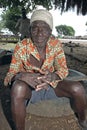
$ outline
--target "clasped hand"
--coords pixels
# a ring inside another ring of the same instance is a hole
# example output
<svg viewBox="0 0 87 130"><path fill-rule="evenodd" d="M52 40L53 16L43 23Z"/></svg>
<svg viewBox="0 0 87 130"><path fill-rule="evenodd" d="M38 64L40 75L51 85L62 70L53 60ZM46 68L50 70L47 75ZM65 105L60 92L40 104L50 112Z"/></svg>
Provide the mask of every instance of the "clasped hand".
<svg viewBox="0 0 87 130"><path fill-rule="evenodd" d="M23 72L17 73L14 79L15 80L21 80L25 82L37 91L38 91L44 88L44 89L48 89L48 84L50 84L50 83L54 78L55 76L53 75L55 74L48 71L43 72L45 71L39 71L41 72L35 73Z"/></svg>

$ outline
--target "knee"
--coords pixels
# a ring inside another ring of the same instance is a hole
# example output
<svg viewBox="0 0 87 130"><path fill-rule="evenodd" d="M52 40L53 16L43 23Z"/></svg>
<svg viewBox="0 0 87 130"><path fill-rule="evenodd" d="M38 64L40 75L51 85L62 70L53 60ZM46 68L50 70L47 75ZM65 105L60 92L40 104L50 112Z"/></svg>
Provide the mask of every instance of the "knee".
<svg viewBox="0 0 87 130"><path fill-rule="evenodd" d="M11 91L11 99L15 99L24 98L27 90L26 89L27 85L26 87L26 84L21 81L15 81L12 86Z"/></svg>
<svg viewBox="0 0 87 130"><path fill-rule="evenodd" d="M71 85L72 87L71 86L72 90L73 91L71 91L73 96L80 96L86 93L85 92L83 85L79 82L75 82Z"/></svg>

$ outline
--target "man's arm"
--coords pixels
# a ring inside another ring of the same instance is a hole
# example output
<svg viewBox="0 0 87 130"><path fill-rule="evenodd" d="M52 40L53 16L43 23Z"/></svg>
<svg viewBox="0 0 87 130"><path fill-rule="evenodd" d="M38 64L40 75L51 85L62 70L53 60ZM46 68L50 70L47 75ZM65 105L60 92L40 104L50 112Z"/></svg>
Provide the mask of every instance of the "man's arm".
<svg viewBox="0 0 87 130"><path fill-rule="evenodd" d="M15 27L17 30L20 25L21 19L19 19L16 24Z"/></svg>
<svg viewBox="0 0 87 130"><path fill-rule="evenodd" d="M22 71L22 63L20 59L20 57L18 53L19 47L18 43L15 48L14 53L12 57L12 58L9 70L4 80L4 84L6 87L9 83L10 84L12 77L14 77L16 73L20 72L21 69Z"/></svg>

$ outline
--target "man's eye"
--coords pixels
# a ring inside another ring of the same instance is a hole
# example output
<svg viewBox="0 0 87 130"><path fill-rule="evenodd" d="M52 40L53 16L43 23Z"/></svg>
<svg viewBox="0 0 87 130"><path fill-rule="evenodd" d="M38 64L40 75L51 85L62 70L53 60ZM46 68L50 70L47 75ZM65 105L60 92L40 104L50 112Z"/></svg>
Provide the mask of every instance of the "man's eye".
<svg viewBox="0 0 87 130"><path fill-rule="evenodd" d="M38 29L36 28L32 28L32 32L34 33L38 31Z"/></svg>

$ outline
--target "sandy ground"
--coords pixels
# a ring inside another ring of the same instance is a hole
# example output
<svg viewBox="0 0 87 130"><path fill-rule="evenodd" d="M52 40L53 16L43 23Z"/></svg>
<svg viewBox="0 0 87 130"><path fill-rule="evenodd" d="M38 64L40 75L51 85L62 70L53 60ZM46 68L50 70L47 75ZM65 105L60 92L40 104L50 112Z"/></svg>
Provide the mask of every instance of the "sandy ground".
<svg viewBox="0 0 87 130"><path fill-rule="evenodd" d="M80 41L76 40L69 40L67 43L66 39L63 43L64 53L65 51L67 62L67 64L70 69L74 69L83 73L87 75L87 40L78 40Z"/></svg>

